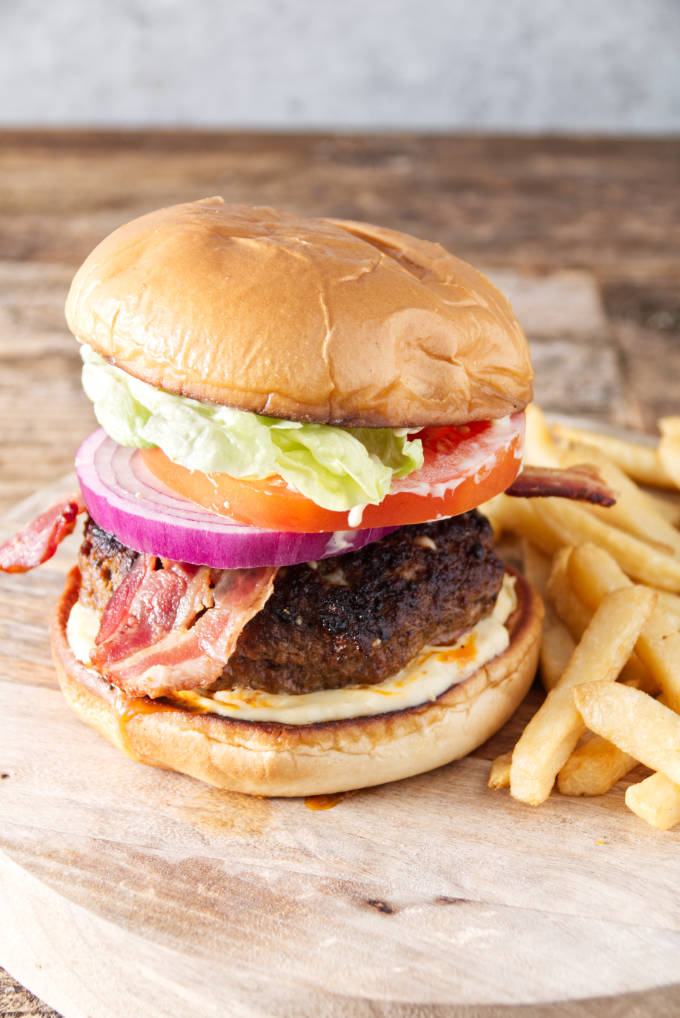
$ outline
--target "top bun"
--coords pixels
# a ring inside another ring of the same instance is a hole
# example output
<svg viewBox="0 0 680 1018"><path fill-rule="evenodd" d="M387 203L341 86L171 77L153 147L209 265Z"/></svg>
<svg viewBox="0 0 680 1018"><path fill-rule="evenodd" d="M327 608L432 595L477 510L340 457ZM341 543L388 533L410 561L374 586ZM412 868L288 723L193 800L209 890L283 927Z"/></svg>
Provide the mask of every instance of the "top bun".
<svg viewBox="0 0 680 1018"><path fill-rule="evenodd" d="M67 322L77 338L132 375L166 391L271 416L349 426L395 427L452 424L503 416L523 408L531 398L532 373L526 340L507 301L483 275L439 246L393 230L350 221L311 219L269 208L229 205L215 197L154 211L117 229L96 247L75 276L66 305Z"/></svg>

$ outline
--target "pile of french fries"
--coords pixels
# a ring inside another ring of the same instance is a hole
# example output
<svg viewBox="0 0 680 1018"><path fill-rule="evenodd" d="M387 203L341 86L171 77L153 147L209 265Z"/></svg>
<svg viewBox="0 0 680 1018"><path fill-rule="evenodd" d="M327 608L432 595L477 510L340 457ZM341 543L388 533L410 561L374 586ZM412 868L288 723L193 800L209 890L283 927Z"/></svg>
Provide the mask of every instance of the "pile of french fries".
<svg viewBox="0 0 680 1018"><path fill-rule="evenodd" d="M641 763L654 773L626 788L625 805L654 827L667 830L680 822L680 503L653 489L680 490L680 416L660 420L661 440L653 447L571 427L549 426L540 410L532 405L527 412L526 463L562 467L592 463L617 497L616 506L605 508L558 498L521 499L500 495L483 506L497 537L508 531L522 538L525 574L546 602L546 618L539 665L547 696L511 751L493 761L488 782L491 788L509 788L512 797L535 806L546 800L555 785L563 795L602 795Z"/></svg>

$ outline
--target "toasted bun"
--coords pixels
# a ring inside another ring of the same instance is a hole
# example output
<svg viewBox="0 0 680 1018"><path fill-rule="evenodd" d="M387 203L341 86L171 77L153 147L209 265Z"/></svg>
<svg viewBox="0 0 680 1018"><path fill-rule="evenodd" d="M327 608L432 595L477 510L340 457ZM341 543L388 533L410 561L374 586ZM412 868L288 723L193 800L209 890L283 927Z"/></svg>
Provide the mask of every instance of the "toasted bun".
<svg viewBox="0 0 680 1018"><path fill-rule="evenodd" d="M436 768L472 752L507 721L526 694L536 669L543 612L541 601L522 577L517 577L518 607L509 621L511 641L507 650L431 703L388 714L300 726L232 720L218 715L205 715L143 699L134 700L111 688L94 670L77 661L66 639L66 627L72 606L78 598L80 575L76 567L69 575L52 624L51 637L53 654L62 690L71 707L85 721L138 762L183 772L220 788L264 796L295 796L333 793L393 781Z"/></svg>
<svg viewBox="0 0 680 1018"><path fill-rule="evenodd" d="M483 275L436 244L368 224L302 217L268 208L225 205L220 197L154 211L121 227L100 243L75 276L66 305L67 320L76 337L129 373L169 392L272 416L353 426L421 426L497 418L524 408L531 398L532 373L527 343L507 301Z"/></svg>

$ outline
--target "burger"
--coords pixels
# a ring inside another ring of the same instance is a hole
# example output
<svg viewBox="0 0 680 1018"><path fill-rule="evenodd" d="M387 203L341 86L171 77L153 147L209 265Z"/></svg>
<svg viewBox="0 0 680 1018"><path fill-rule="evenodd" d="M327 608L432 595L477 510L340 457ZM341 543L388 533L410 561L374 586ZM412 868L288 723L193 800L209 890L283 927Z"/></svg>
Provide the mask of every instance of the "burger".
<svg viewBox="0 0 680 1018"><path fill-rule="evenodd" d="M443 765L472 751L505 723L523 698L535 673L542 616L541 601L519 574L505 567L494 551L490 525L476 507L514 485L522 465L523 411L531 397L532 372L526 340L506 300L483 275L436 244L365 223L309 218L271 209L236 206L213 198L154 211L118 229L98 245L76 274L66 304L67 321L82 348L84 385L101 427L82 444L75 463L81 491L47 511L0 549L0 569L29 569L48 558L85 512L84 539L54 616L50 640L62 692L77 715L136 760L194 776L216 786L259 795L291 796L333 793L400 779Z"/></svg>

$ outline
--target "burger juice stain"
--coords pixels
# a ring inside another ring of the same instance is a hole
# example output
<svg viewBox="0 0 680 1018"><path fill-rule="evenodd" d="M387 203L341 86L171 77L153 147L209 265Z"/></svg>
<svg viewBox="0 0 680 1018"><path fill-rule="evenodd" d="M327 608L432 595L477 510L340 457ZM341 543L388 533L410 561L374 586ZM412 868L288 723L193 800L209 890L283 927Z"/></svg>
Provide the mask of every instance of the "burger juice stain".
<svg viewBox="0 0 680 1018"><path fill-rule="evenodd" d="M305 805L308 809L316 811L331 809L336 805L349 794L346 791L332 795L325 795L309 796L305 798Z"/></svg>
<svg viewBox="0 0 680 1018"><path fill-rule="evenodd" d="M272 810L271 799L235 792L208 786L204 787L198 786L194 795L185 799L173 809L173 815L205 836L220 839L226 836L247 837L262 834L269 826L272 819Z"/></svg>

